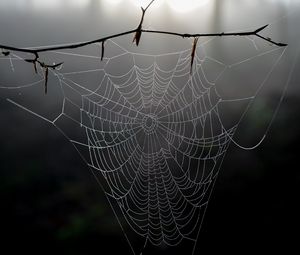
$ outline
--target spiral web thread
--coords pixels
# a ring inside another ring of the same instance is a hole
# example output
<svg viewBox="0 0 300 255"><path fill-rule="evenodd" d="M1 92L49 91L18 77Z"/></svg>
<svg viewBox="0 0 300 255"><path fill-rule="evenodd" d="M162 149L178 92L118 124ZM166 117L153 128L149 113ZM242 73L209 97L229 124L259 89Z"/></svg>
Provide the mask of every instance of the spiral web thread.
<svg viewBox="0 0 300 255"><path fill-rule="evenodd" d="M176 246L184 239L196 242L207 204L224 156L238 126L240 119L229 127L225 127L220 111L221 104L242 101L250 104L271 74L286 50L270 45L260 52L253 39L248 38L257 52L256 56L249 57L230 65L221 62L207 55L204 47L213 40L206 41L198 44L193 70L190 75L190 49L176 52L158 55L143 54L130 52L114 41L107 41L106 47L118 47L118 54L105 57L99 68L88 69L76 71L64 72L64 68L51 71L61 89L62 105L60 113L54 118L50 119L13 100L7 99L12 103L49 122L61 130L60 125L65 121L71 122L85 132L85 137L79 140L68 138L83 156L96 178L101 177L104 181L101 185L108 199L115 202L118 206L122 216L133 231L144 239L144 248L149 243L155 246L163 245ZM225 99L218 93L216 86L225 71L233 67L256 59L265 55L275 55L276 59L253 95L245 98ZM100 78L94 90L76 80L82 75L86 75L98 73ZM53 52L56 56L71 57L77 59L94 59L98 61L100 57L75 53L69 52ZM32 83L14 87L2 86L1 88L21 90L43 85L43 72L39 71L39 80ZM208 61L217 67L213 78L209 79L204 67ZM16 54L1 59L9 62L14 72L14 63L24 58ZM129 66L122 74L121 66ZM138 254L132 246L128 238L130 245L134 253ZM67 136L67 131L63 133Z"/></svg>

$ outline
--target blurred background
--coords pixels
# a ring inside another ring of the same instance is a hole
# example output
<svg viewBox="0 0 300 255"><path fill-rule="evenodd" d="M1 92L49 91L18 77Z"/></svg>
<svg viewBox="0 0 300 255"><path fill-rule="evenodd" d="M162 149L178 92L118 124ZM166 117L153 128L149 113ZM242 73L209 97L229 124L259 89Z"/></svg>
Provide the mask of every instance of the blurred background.
<svg viewBox="0 0 300 255"><path fill-rule="evenodd" d="M299 67L298 48L300 41L300 2L295 0L208 0L200 4L196 1L186 1L186 6L175 1L158 1L147 13L144 27L189 33L252 30L266 24L271 24L263 33L276 41L288 43L289 47L271 77L265 89L239 128L235 138L243 145L254 145L262 137L279 101L290 71L295 63L295 70L291 75L286 93L276 117L264 142L256 150L244 151L231 144L215 185L199 237L195 254L204 254L216 252L227 252L233 254L264 251L270 253L281 249L299 249L297 243L299 235L299 202L300 176L299 172L300 112ZM55 91L55 82L51 80L52 89L46 97L43 93L43 86L30 90L14 90L0 89L0 198L0 223L2 234L0 242L2 250L7 249L11 252L28 252L32 254L95 254L130 254L130 250L119 225L101 189L71 143L52 125L8 102L6 98L11 98L51 117L56 115L61 108L59 91ZM133 0L0 0L0 44L24 47L69 43L99 38L134 28L140 19L139 5ZM241 97L248 88L239 86L255 79L256 71L275 61L262 59L247 66L248 73L238 70L226 76L224 82L217 85L224 97ZM247 47L237 47L240 38L233 43L234 39L220 39L206 48L209 55L227 64L234 63L253 55L251 41ZM191 47L191 42L173 42L172 47L169 40L159 44L155 40L142 44L138 50L158 53ZM26 83L26 77L15 74L8 61L1 61L0 71L1 85ZM232 106L225 115L229 122L240 110ZM173 254L184 254L185 246L178 248ZM157 254L172 254L165 250L156 250ZM86 63L73 63L75 69L76 65L82 66ZM263 47L258 40L257 47ZM129 44L127 40L119 43Z"/></svg>

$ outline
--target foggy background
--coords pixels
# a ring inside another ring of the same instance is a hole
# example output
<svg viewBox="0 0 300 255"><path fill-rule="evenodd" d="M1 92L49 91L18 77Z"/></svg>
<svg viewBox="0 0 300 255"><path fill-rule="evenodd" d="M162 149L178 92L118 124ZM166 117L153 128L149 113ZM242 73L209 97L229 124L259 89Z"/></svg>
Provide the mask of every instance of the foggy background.
<svg viewBox="0 0 300 255"><path fill-rule="evenodd" d="M262 33L279 42L288 43L289 47L262 94L236 134L237 140L243 145L254 145L262 136L277 105L290 70L295 61L296 66L278 114L265 140L257 149L250 151L241 150L232 144L227 153L212 195L198 240L196 254L223 252L242 255L246 251L258 252L263 250L269 253L280 249L299 249L296 243L299 236L299 191L300 179L298 161L300 136L299 73L298 49L300 40L300 2L289 0L210 0L208 4L189 12L177 12L164 3L148 10L144 27L187 33L253 30L266 24L271 25ZM2 232L1 246L12 252L29 252L33 254L51 254L55 253L78 254L130 254L130 249L102 191L85 164L68 140L50 124L10 104L5 98L11 98L50 118L57 115L61 108L61 98L56 82L50 78L48 96L44 95L43 86L28 90L14 90L0 89L0 181L1 211L0 224ZM29 0L0 0L0 44L23 47L70 43L98 38L135 28L140 18L140 8L128 0L113 4L103 0L60 1L56 0L39 1ZM224 77L224 82L217 85L224 98L241 97L249 91L254 92L256 87L246 86L254 80L258 70L265 70L265 65L275 62L260 60L249 65L247 74L242 71ZM171 38L163 38L144 35L138 49L131 44L132 36L117 41L130 50L156 54L191 48L191 41ZM226 63L234 63L253 55L252 47L238 47L243 38L222 39L207 45L208 54ZM1 61L0 70L1 85L10 84L24 84L31 79L26 73L33 66L15 64L15 69L27 66L28 70L14 74L8 61ZM76 63L70 59L68 63L70 69L82 68L92 61ZM228 108L228 121L240 113L238 107ZM186 247L180 247L175 254L183 254ZM156 254L170 254L166 251L158 250ZM258 46L264 45L257 39Z"/></svg>

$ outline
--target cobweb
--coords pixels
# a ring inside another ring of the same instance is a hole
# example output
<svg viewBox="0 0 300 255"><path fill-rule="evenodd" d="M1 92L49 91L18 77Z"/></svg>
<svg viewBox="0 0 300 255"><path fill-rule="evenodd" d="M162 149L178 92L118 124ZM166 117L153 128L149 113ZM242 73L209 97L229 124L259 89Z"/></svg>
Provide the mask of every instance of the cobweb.
<svg viewBox="0 0 300 255"><path fill-rule="evenodd" d="M198 42L192 74L190 70L191 41L187 41L188 47L163 54L150 54L126 48L117 39L107 41L105 45L105 58L100 62L101 45L88 46L82 49L47 53L42 56L49 61L65 61L61 70L51 70L48 96L54 101L56 111L47 109L50 103L43 97L44 75L42 69L37 76L33 74L32 66L22 60L29 55L12 53L10 57L1 57L1 68L6 68L15 84L19 84L21 80L30 82L20 85L0 85L6 92L8 101L21 108L50 123L61 131L76 148L102 187L131 247L133 254L141 254L149 246L176 246L185 241L191 242L193 253L208 202L222 162L231 141L243 148L234 138L235 132L252 104L264 88L284 55L285 49L259 41L250 38L208 39ZM250 79L245 78L239 93L227 93L226 85L234 83L233 75L244 75L250 65L253 70ZM235 41L235 56L229 51L230 59L225 56L218 59L212 50L219 42L230 45ZM241 112L228 122L226 115L231 107L239 108ZM264 68L255 69L255 64L265 60ZM262 137L253 148L260 144L267 132ZM236 44L242 45L240 51ZM141 240L140 245L134 240ZM29 98L30 103L23 98Z"/></svg>

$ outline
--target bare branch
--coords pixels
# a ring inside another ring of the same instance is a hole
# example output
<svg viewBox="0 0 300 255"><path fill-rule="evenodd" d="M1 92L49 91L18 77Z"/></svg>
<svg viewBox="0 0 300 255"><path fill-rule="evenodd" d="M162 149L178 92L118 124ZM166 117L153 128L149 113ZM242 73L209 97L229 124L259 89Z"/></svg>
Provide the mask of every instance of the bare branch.
<svg viewBox="0 0 300 255"><path fill-rule="evenodd" d="M27 53L35 54L38 53L54 51L59 50L67 49L71 49L82 48L82 47L105 41L111 39L119 37L130 34L136 32L136 28L132 30L128 31L98 39L93 40L79 43L74 43L68 44L61 46L53 46L41 48L20 48L11 46L1 45L0 44L0 48L13 51Z"/></svg>
<svg viewBox="0 0 300 255"><path fill-rule="evenodd" d="M194 38L191 56L191 73L192 70L194 59L197 42L199 37L214 37L237 36L255 36L274 45L281 47L288 46L284 43L276 42L270 38L258 34L265 29L268 25L263 26L253 31L232 32L226 33L227 32L215 33L198 33L194 34L184 33L179 33L170 31L150 30L144 29L142 28L146 12L155 0L152 0L144 10L141 6L142 14L139 24L137 28L120 33L89 41L77 43L73 43L60 46L54 46L38 48L22 48L6 45L0 45L0 47L4 56L8 56L11 51L33 54L35 58L31 59L24 59L24 61L28 62L33 64L35 73L37 73L37 63L44 69L45 75L45 93L47 93L47 88L48 76L49 68L56 69L64 63L50 65L40 61L39 53L46 52L57 51L55 50L74 49L79 48L97 43L102 43L101 61L103 60L104 54L104 44L107 40L120 37L134 33L135 33L133 40L138 47L141 37L142 33L161 34L175 36L183 38Z"/></svg>
<svg viewBox="0 0 300 255"><path fill-rule="evenodd" d="M41 48L21 48L10 46L4 45L0 45L0 48L7 50L26 53L37 54L35 53L47 52L66 49L74 49L79 48L108 40L137 32L137 29L127 31L98 39L84 42L78 43L69 44L61 46L56 46ZM262 29L260 28L256 30L248 32L239 32L223 33L225 32L219 33L199 33L195 34L179 33L167 31L152 30L148 30L142 29L141 32L146 33L161 34L177 36L184 38L197 37L219 37L224 36L222 37L229 36L252 36L250 35L256 36L271 43L280 47L287 46L287 44L281 43L276 42L260 35L255 31ZM267 26L261 27L265 28Z"/></svg>
<svg viewBox="0 0 300 255"><path fill-rule="evenodd" d="M265 29L268 25L259 28L253 31L234 32L224 33L226 32L216 33L198 33L194 34L182 33L171 32L167 31L149 30L142 30L142 32L146 33L163 34L177 36L185 38L208 37L216 37L241 36L252 36L250 35L256 36L273 44L280 47L287 46L287 44L275 42L269 38L264 37L258 34L260 32Z"/></svg>

